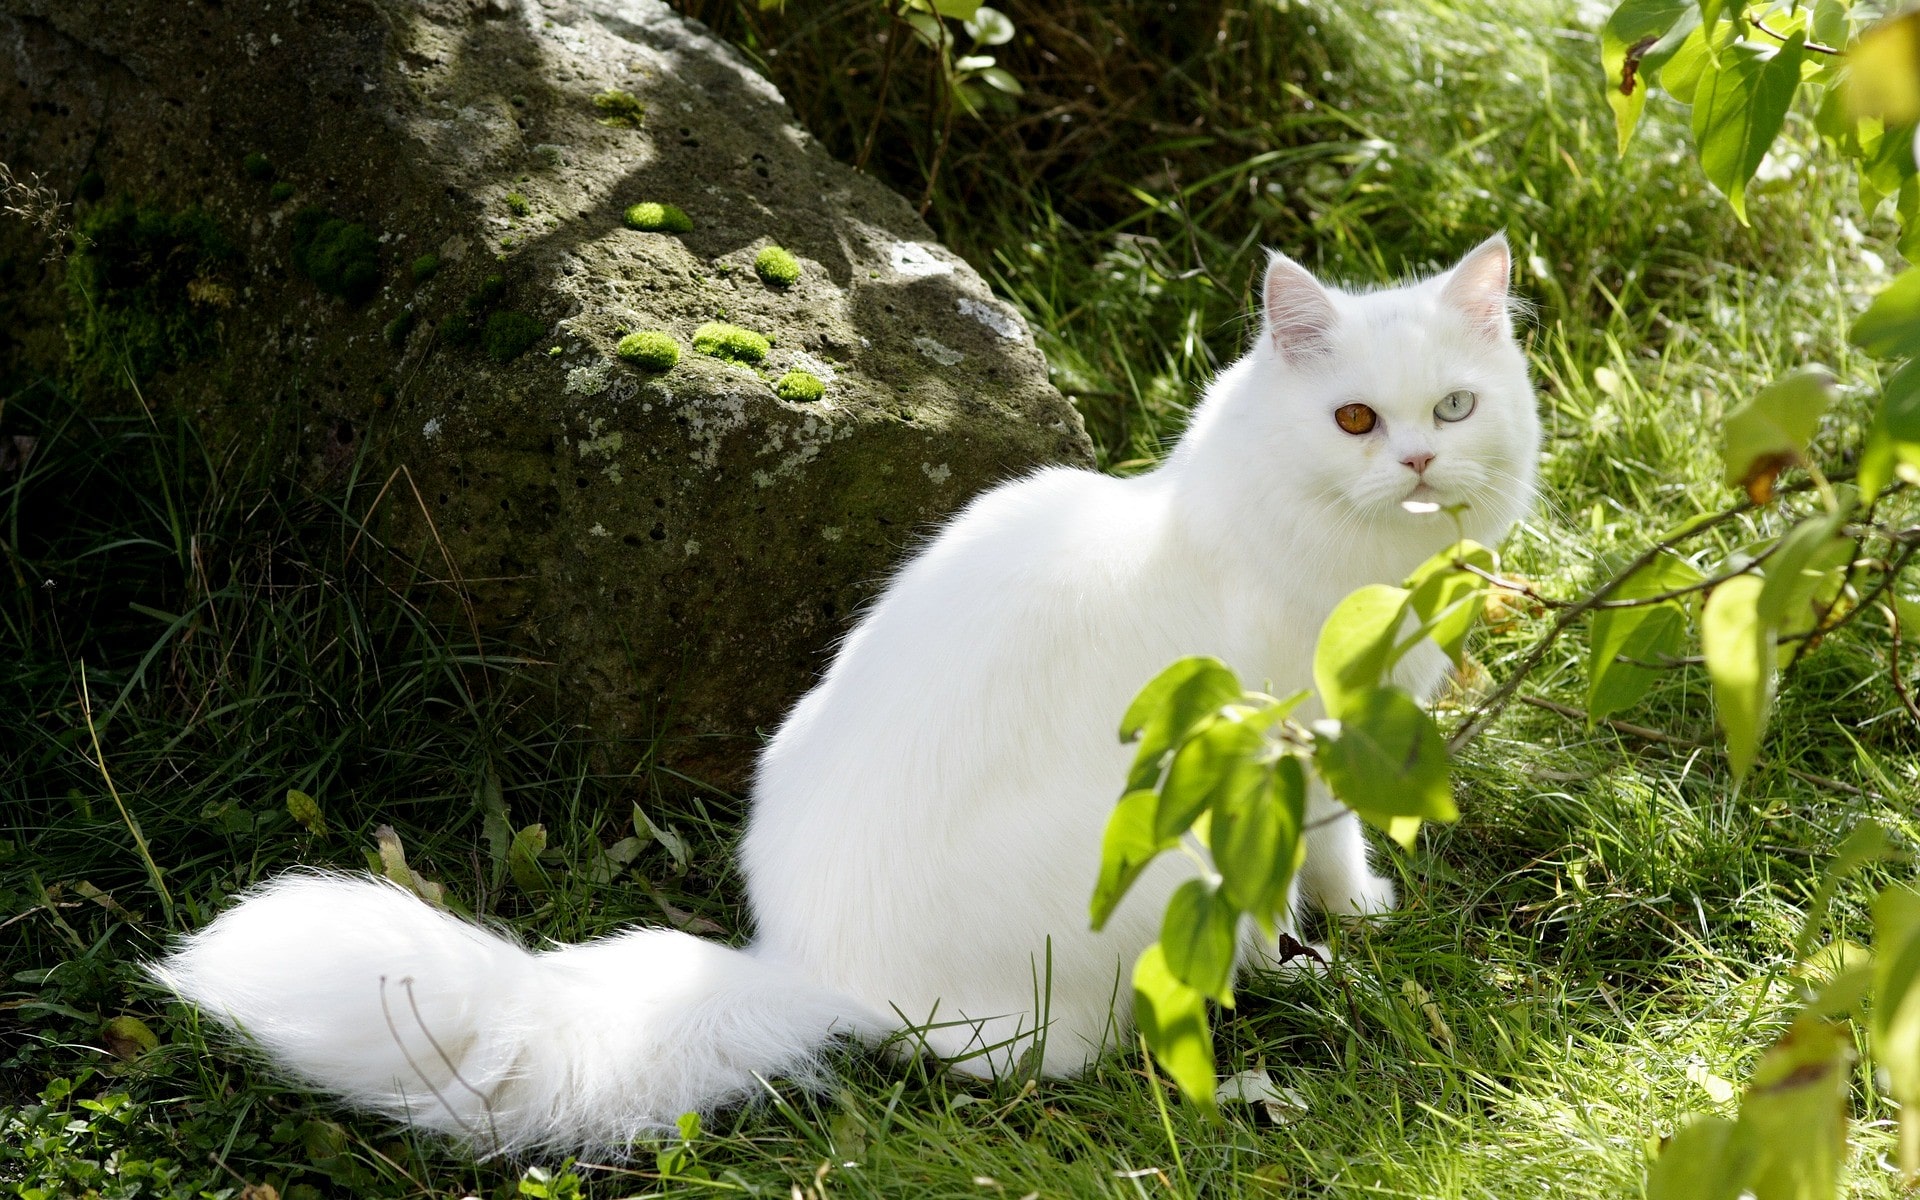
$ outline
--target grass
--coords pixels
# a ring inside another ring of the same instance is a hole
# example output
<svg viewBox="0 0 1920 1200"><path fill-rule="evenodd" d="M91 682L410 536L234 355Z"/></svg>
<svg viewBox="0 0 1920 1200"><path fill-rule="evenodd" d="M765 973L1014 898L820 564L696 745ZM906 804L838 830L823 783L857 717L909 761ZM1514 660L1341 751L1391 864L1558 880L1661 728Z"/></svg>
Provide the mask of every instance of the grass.
<svg viewBox="0 0 1920 1200"><path fill-rule="evenodd" d="M0 1141L0 1186L66 1194L190 1196L270 1182L284 1195L1162 1196L1635 1197L1650 1147L1689 1113L1718 1111L1790 1011L1789 947L1824 860L1852 822L1873 815L1914 841L1915 738L1886 685L1885 646L1856 626L1809 657L1783 692L1764 766L1736 789L1713 745L1711 702L1697 671L1676 671L1626 718L1701 745L1640 740L1520 704L1464 752L1456 768L1464 820L1394 857L1407 910L1370 931L1335 931L1344 964L1329 980L1252 980L1218 1030L1222 1070L1266 1065L1305 1110L1279 1126L1240 1109L1216 1129L1171 1106L1137 1053L1113 1053L1081 1081L989 1086L849 1054L827 1093L796 1093L711 1124L680 1157L616 1167L479 1163L276 1085L136 978L133 965L251 882L295 861L356 866L381 823L464 905L540 937L577 940L680 909L736 932L740 891L728 854L739 800L644 769L612 776L581 732L510 709L496 680L519 663L514 647L474 643L429 564L398 561L377 542L378 508L413 500L366 477L315 493L279 478L272 445L252 461L213 459L179 419L102 415L43 385L6 398L8 426L40 438L29 464L0 475L0 537L9 576L0 624L0 1117L25 1123ZM1539 316L1529 335L1549 432L1543 508L1507 546L1507 567L1573 596L1687 513L1724 506L1713 432L1724 412L1786 368L1824 360L1857 390L1872 378L1844 344L1844 324L1884 276L1889 228L1858 213L1839 172L1806 171L1753 201L1754 229L1742 229L1703 182L1672 111L1653 111L1627 161L1616 161L1586 29L1562 3L1218 8L1188 32L1129 27L1111 62L1006 58L1030 87L1026 107L959 130L930 189L924 123L907 82L883 105L873 164L910 196L929 191L942 232L1030 316L1059 383L1083 408L1108 470L1133 471L1157 457L1210 372L1238 352L1262 243L1362 284L1438 264L1498 227L1509 230ZM852 159L871 124L870 77L805 70L819 55L850 7L766 17L746 5L706 14L763 58L825 141ZM1889 1105L1864 1075L1854 1088L1853 1196L1891 1196ZM1133 19L1118 9L1006 7L1040 45L1067 44ZM684 856L657 840L626 865L607 859L634 802L687 840ZM1577 708L1585 695L1581 644L1550 657L1529 692ZM500 822L546 825L549 849L524 882L508 869ZM1476 656L1498 679L1541 625L1478 634ZM1841 891L1831 936L1865 939L1868 878ZM117 1016L140 1019L160 1044L125 1060L101 1032ZM317 797L330 833L313 834L287 812L288 788ZM1858 444L1858 400L1828 421L1824 446ZM1723 552L1773 526L1771 516L1724 532ZM1046 134L1062 111L1093 127L1083 137ZM1083 76L1109 106L1072 99ZM167 901L135 848L150 845Z"/></svg>

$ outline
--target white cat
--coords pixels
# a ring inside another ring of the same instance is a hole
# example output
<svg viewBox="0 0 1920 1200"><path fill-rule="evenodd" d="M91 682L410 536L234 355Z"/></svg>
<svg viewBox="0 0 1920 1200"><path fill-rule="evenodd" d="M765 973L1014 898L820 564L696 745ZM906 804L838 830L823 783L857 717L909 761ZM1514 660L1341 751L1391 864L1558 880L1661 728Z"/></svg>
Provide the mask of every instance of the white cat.
<svg viewBox="0 0 1920 1200"><path fill-rule="evenodd" d="M1311 684L1311 648L1330 608L1357 586L1399 579L1456 536L1451 518L1403 509L1404 500L1467 504L1467 535L1494 544L1531 505L1539 430L1526 363L1510 329L1507 243L1496 235L1441 277L1366 294L1329 289L1277 253L1265 273L1263 331L1250 351L1213 381L1184 436L1159 470L1126 480L1065 468L1043 470L980 495L903 565L762 754L741 853L756 936L744 950L657 928L535 953L372 878L296 872L265 885L178 948L153 974L317 1089L488 1149L625 1145L636 1135L761 1091L768 1076L805 1076L836 1035L875 1043L903 1030L962 1071L986 1076L1019 1065L1066 1076L1126 1036L1130 965L1157 933L1168 896L1194 868L1179 855L1162 856L1097 935L1087 919L1103 830L1132 756L1115 731L1134 692L1177 656L1209 653L1280 694ZM1367 914L1390 908L1395 889L1372 872L1357 821L1319 794L1309 816L1337 818L1313 831L1297 888L1324 911ZM1441 682L1445 660L1430 646L1404 663L1396 678L1422 696Z"/></svg>

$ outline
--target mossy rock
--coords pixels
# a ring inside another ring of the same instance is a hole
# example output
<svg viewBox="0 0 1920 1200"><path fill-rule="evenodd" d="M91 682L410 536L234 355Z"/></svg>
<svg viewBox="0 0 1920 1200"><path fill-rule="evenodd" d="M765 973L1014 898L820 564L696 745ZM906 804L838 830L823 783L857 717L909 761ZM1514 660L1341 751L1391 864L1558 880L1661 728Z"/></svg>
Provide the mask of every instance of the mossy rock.
<svg viewBox="0 0 1920 1200"><path fill-rule="evenodd" d="M141 384L158 372L204 360L218 346L221 317L237 300L232 277L238 254L215 220L201 209L172 210L123 200L86 209L76 223L64 277L71 370L81 383Z"/></svg>
<svg viewBox="0 0 1920 1200"><path fill-rule="evenodd" d="M194 414L216 462L284 431L287 475L322 495L341 481L410 472L406 500L381 509L379 535L400 562L453 563L465 588L439 616L514 648L519 692L589 722L619 770L646 759L724 786L744 782L760 733L777 723L916 535L990 484L1052 462L1090 463L1089 443L1018 317L932 235L904 200L841 164L797 128L778 93L736 53L662 5L586 0L555 6L347 0L325 7L181 5L173 0L0 0L0 54L22 86L0 91L0 160L77 198L75 218L96 240L58 269L21 222L0 221L0 384L53 374L133 410L129 366L147 403ZM759 338L697 336L714 322ZM275 199L281 182L298 182L298 200Z"/></svg>

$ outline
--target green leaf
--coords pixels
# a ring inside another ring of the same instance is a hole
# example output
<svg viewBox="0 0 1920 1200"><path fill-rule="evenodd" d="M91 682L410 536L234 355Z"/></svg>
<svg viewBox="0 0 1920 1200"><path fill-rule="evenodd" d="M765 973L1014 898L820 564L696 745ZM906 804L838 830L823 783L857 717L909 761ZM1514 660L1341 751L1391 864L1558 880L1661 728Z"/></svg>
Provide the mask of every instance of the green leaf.
<svg viewBox="0 0 1920 1200"><path fill-rule="evenodd" d="M1162 947L1156 942L1141 955L1133 972L1134 1020L1154 1057L1167 1072L1188 1101L1211 1115L1216 1113L1214 1094L1214 1056L1203 994L1173 976Z"/></svg>
<svg viewBox="0 0 1920 1200"><path fill-rule="evenodd" d="M1335 718L1343 717L1347 705L1379 684L1382 676L1392 664L1396 635L1403 620L1410 594L1406 589L1378 584L1364 587L1344 597L1323 624L1317 640L1314 662L1314 680L1326 713Z"/></svg>
<svg viewBox="0 0 1920 1200"><path fill-rule="evenodd" d="M1799 522L1783 536L1764 564L1765 581L1756 606L1760 619L1775 629L1776 635L1805 633L1813 629L1842 582L1843 568L1852 558L1853 542L1835 535L1849 514L1844 508Z"/></svg>
<svg viewBox="0 0 1920 1200"><path fill-rule="evenodd" d="M1696 1116L1674 1133L1651 1169L1646 1186L1646 1200L1737 1200L1751 1174L1755 1152L1747 1131L1732 1120L1716 1116Z"/></svg>
<svg viewBox="0 0 1920 1200"><path fill-rule="evenodd" d="M159 1047L159 1039L143 1021L136 1017L122 1014L106 1021L102 1027L101 1036L106 1048L117 1057L124 1060L134 1059Z"/></svg>
<svg viewBox="0 0 1920 1200"><path fill-rule="evenodd" d="M1491 550L1474 542L1464 541L1430 558L1405 581L1411 592L1408 603L1420 625L1415 637L1433 640L1457 666L1461 661L1465 642L1476 615L1481 611L1481 598L1490 585L1484 577L1461 568L1468 565L1490 574L1497 570L1497 558Z"/></svg>
<svg viewBox="0 0 1920 1200"><path fill-rule="evenodd" d="M1450 790L1446 744L1430 716L1405 691L1395 688L1376 688L1362 693L1348 705L1340 721L1316 725L1315 764L1337 798L1363 818L1408 845L1417 829L1417 820L1454 821L1458 815Z"/></svg>
<svg viewBox="0 0 1920 1200"><path fill-rule="evenodd" d="M1754 504L1766 503L1771 497L1773 484L1782 469L1804 462L1804 452L1835 393L1833 376L1824 367L1803 367L1770 384L1726 420L1724 431L1725 484L1746 490Z"/></svg>
<svg viewBox="0 0 1920 1200"><path fill-rule="evenodd" d="M1861 455L1857 482L1862 496L1873 497L1893 478L1896 463L1904 465L1914 477L1920 477L1920 363L1908 362L1893 374L1883 386L1882 397Z"/></svg>
<svg viewBox="0 0 1920 1200"><path fill-rule="evenodd" d="M1166 758L1194 726L1243 694L1239 680L1225 664L1214 658L1197 656L1180 659L1163 670L1138 693L1123 717L1119 736L1122 743L1141 742L1128 777L1128 791L1156 787Z"/></svg>
<svg viewBox="0 0 1920 1200"><path fill-rule="evenodd" d="M1754 763L1772 697L1775 671L1775 631L1761 620L1757 608L1764 581L1752 575L1741 575L1718 584L1706 601L1701 618L1701 641L1715 697L1720 724L1727 737L1729 759L1736 778L1742 778Z"/></svg>
<svg viewBox="0 0 1920 1200"><path fill-rule="evenodd" d="M1226 1007L1233 1004L1231 981L1238 940L1238 911L1216 887L1201 879L1191 879L1176 889L1168 904L1160 935L1160 945L1168 970L1180 981Z"/></svg>
<svg viewBox="0 0 1920 1200"><path fill-rule="evenodd" d="M1891 841L1886 827L1874 820L1862 820L1853 827L1822 874L1815 894L1809 902L1800 932L1794 944L1795 961L1805 962L1811 953L1838 887L1864 865L1891 857Z"/></svg>
<svg viewBox="0 0 1920 1200"><path fill-rule="evenodd" d="M1847 1097L1853 1041L1842 1027L1803 1014L1759 1061L1741 1105L1739 1123L1751 1138L1756 1160L1746 1185L1756 1200L1835 1200L1846 1155Z"/></svg>
<svg viewBox="0 0 1920 1200"><path fill-rule="evenodd" d="M1700 79L1712 56L1705 25L1696 25L1680 43L1658 72L1659 83L1674 99L1684 104L1691 104Z"/></svg>
<svg viewBox="0 0 1920 1200"><path fill-rule="evenodd" d="M987 46L998 46L1011 41L1015 35L1015 28L1010 18L999 10L982 4L964 22L966 30L977 44Z"/></svg>
<svg viewBox="0 0 1920 1200"><path fill-rule="evenodd" d="M1639 665L1678 656L1684 648L1688 611L1680 599L1646 607L1596 610L1591 620L1588 705L1590 719L1597 721L1638 701L1660 675L1658 669ZM1703 577L1689 562L1672 555L1663 555L1634 573L1614 594L1615 599L1628 600L1660 595L1699 583Z"/></svg>
<svg viewBox="0 0 1920 1200"><path fill-rule="evenodd" d="M544 893L549 885L545 872L538 861L538 857L547 847L547 834L543 824L536 823L522 828L514 834L507 856L508 871L517 886L530 895Z"/></svg>
<svg viewBox="0 0 1920 1200"><path fill-rule="evenodd" d="M1222 876L1222 888L1228 900L1252 916L1270 936L1285 904L1290 883L1304 858L1306 778L1300 759L1290 754L1280 759L1265 775L1263 788L1227 797L1212 810L1209 841L1213 859Z"/></svg>
<svg viewBox="0 0 1920 1200"><path fill-rule="evenodd" d="M1726 195L1737 217L1746 225L1745 189L1781 128L1800 81L1801 64L1804 58L1804 33L1796 32L1774 52L1739 43L1722 47L1702 65L1702 74L1693 96L1693 128L1704 174Z"/></svg>
<svg viewBox="0 0 1920 1200"><path fill-rule="evenodd" d="M328 829L321 806L313 796L296 789L288 789L284 802L292 819L315 837L324 838L328 836Z"/></svg>
<svg viewBox="0 0 1920 1200"><path fill-rule="evenodd" d="M1161 797L1150 789L1130 791L1122 797L1110 817L1103 835L1100 873L1090 905L1092 929L1101 929L1145 867L1162 851L1174 845L1174 841L1156 839L1153 833L1155 815Z"/></svg>
<svg viewBox="0 0 1920 1200"><path fill-rule="evenodd" d="M1871 1034L1874 1063L1887 1071L1890 1090L1900 1105L1899 1159L1908 1181L1920 1174L1920 985L1920 892L1910 887L1888 887L1873 904L1875 953Z"/></svg>
<svg viewBox="0 0 1920 1200"><path fill-rule="evenodd" d="M1623 155L1644 105L1649 72L1644 65L1644 58L1684 16L1699 20L1692 0L1624 0L1609 18L1601 32L1601 60L1606 82L1606 96L1616 118L1619 151Z"/></svg>
<svg viewBox="0 0 1920 1200"><path fill-rule="evenodd" d="M1865 312L1854 322L1849 331L1849 339L1869 355L1882 359L1908 358L1920 354L1920 267L1910 267L1876 295Z"/></svg>
<svg viewBox="0 0 1920 1200"><path fill-rule="evenodd" d="M1168 843L1183 834L1205 810L1228 797L1264 786L1267 769L1260 759L1267 743L1263 730L1252 722L1224 716L1212 720L1186 741L1175 754L1161 791L1152 829L1154 839Z"/></svg>
<svg viewBox="0 0 1920 1200"><path fill-rule="evenodd" d="M964 22L974 18L981 5L979 0L928 0L931 9L943 17L960 20Z"/></svg>

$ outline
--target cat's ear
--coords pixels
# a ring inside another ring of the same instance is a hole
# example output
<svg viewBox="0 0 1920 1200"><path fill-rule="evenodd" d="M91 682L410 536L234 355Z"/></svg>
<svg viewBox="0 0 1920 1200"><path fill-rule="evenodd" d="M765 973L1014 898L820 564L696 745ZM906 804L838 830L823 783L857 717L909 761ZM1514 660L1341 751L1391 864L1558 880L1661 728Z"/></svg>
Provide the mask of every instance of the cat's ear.
<svg viewBox="0 0 1920 1200"><path fill-rule="evenodd" d="M1503 341L1512 336L1509 314L1509 290L1511 271L1511 257L1505 233L1495 233L1470 251L1446 276L1442 291L1444 300L1465 314L1472 326L1490 340Z"/></svg>
<svg viewBox="0 0 1920 1200"><path fill-rule="evenodd" d="M1263 336L1292 363L1299 364L1317 357L1330 349L1330 336L1337 320L1336 310L1326 290L1305 268L1278 251L1270 251L1263 287Z"/></svg>

